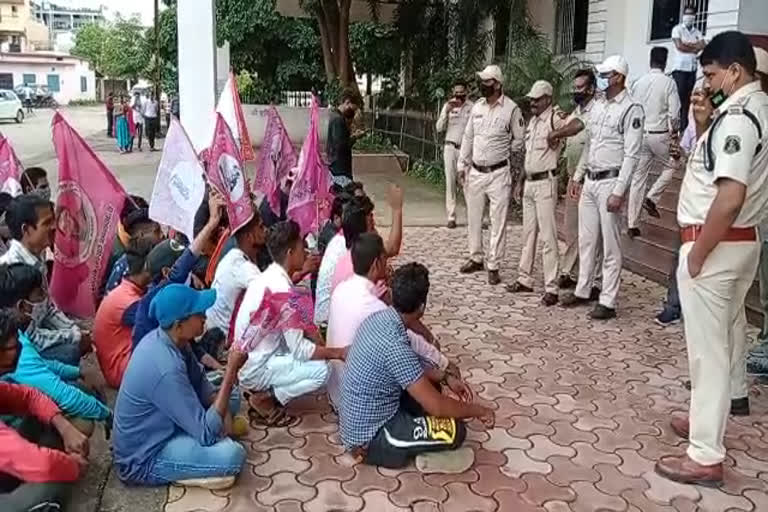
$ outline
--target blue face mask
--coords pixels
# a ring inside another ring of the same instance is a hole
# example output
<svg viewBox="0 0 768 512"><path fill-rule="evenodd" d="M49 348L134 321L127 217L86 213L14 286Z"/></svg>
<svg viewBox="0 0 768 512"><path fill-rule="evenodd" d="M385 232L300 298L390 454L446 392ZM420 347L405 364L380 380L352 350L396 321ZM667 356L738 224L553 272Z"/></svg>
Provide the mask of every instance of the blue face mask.
<svg viewBox="0 0 768 512"><path fill-rule="evenodd" d="M610 80L607 78L598 76L596 79L596 88L601 91L605 91L609 88L610 84Z"/></svg>

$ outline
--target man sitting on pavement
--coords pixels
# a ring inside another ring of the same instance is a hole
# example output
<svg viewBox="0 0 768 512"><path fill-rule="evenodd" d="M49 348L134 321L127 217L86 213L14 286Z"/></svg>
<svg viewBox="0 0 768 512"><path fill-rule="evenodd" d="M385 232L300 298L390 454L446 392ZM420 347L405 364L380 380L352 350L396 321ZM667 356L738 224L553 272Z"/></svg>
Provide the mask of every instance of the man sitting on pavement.
<svg viewBox="0 0 768 512"><path fill-rule="evenodd" d="M163 237L160 225L156 222L149 218L149 212L148 208L139 208L128 214L122 222L123 229L129 234L129 246L131 241L144 238L148 239L152 246L159 244ZM121 257L116 261L106 282L105 290L105 294L109 293L119 285L128 273L129 269L127 253L123 253Z"/></svg>
<svg viewBox="0 0 768 512"><path fill-rule="evenodd" d="M148 334L133 352L116 400L113 448L118 475L124 482L147 485L162 485L170 483L219 489L231 486L245 461L246 453L242 445L227 437L231 423L231 414L239 410L239 394L235 387L237 373L247 356L235 350L231 350L221 386L216 393L206 378L190 347L195 338L203 334L206 310L214 304L216 292L212 290L198 291L183 284L170 284L161 289L151 302L149 315L160 325Z"/></svg>
<svg viewBox="0 0 768 512"><path fill-rule="evenodd" d="M283 406L293 399L316 390L325 384L328 376L327 360L344 358L346 350L326 347L306 339L303 331L298 329L287 329L277 335L264 338L250 354L239 375L241 385L254 393L248 395L251 417L258 416L263 423L270 426L288 426L295 420L285 415ZM293 285L290 275L302 268L305 258L305 249L298 224L290 220L277 223L268 230L267 245L274 261L248 288L236 318L235 329L235 340L240 339L250 324L251 314L259 308L267 290L273 293L290 292Z"/></svg>
<svg viewBox="0 0 768 512"><path fill-rule="evenodd" d="M43 288L47 290L48 282L48 269L42 255L45 250L52 247L55 230L55 218L53 206L49 201L33 195L26 195L13 199L5 216L13 239L7 252L0 257L0 264L23 263L35 267L43 276ZM52 302L46 297L34 307L28 335L39 351L41 356L47 359L54 359L74 366L78 365L81 356L91 350L91 334L83 331Z"/></svg>
<svg viewBox="0 0 768 512"><path fill-rule="evenodd" d="M392 468L404 467L417 454L455 449L462 444L466 435L466 427L459 419L480 418L486 426L493 427L495 414L491 409L471 402L472 393L460 380L437 369L424 369L407 335L408 327L424 315L429 287L428 271L423 265L412 263L399 268L394 274L392 290L393 306L369 316L358 329L348 354L346 372L341 389L340 435L345 447L363 457L364 463ZM444 381L449 389L460 397L460 401L443 395L437 386Z"/></svg>
<svg viewBox="0 0 768 512"><path fill-rule="evenodd" d="M335 348L344 348L350 346L359 327L365 319L374 313L387 309L388 305L380 298L376 284L380 282L387 276L387 257L381 237L375 233L364 233L357 238L352 248L352 258L354 269L354 275L340 284L332 294L327 341L327 346ZM457 375L459 370L453 365L449 365L449 361L434 345L412 330L408 330L408 338L414 351L428 366ZM340 361L331 361L330 372L327 388L331 403L338 410L340 403L341 384L346 364Z"/></svg>
<svg viewBox="0 0 768 512"><path fill-rule="evenodd" d="M88 464L89 445L87 437L76 429L65 417L53 401L41 392L29 387L0 381L0 413L25 417L19 429L13 429L0 421L0 510L7 512L24 512L32 510L58 510L65 505L75 482L84 475ZM4 350L0 345L0 365L7 365L7 359L16 357L16 352ZM7 335L15 330L15 326L0 322L0 331Z"/></svg>

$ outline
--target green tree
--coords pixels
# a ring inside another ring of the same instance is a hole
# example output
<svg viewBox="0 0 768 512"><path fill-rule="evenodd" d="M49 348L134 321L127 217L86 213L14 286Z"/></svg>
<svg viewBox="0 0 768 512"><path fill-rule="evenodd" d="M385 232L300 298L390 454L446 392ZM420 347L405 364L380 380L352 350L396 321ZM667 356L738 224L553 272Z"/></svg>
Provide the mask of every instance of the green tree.
<svg viewBox="0 0 768 512"><path fill-rule="evenodd" d="M399 72L400 56L396 30L394 26L373 22L361 22L352 24L350 28L350 48L355 69L358 74L366 74L367 78L366 95L371 93L371 76L395 77Z"/></svg>
<svg viewBox="0 0 768 512"><path fill-rule="evenodd" d="M103 64L104 42L106 41L108 29L103 24L90 23L80 28L75 35L75 44L71 51L72 55L78 56L87 59L93 66L96 72L103 73Z"/></svg>
<svg viewBox="0 0 768 512"><path fill-rule="evenodd" d="M86 58L93 64L96 71L112 78L119 78L135 80L143 76L151 56L145 35L145 30L142 26L138 17L123 18L118 15L115 21L109 24L88 24L79 29L75 37L75 44L71 54Z"/></svg>

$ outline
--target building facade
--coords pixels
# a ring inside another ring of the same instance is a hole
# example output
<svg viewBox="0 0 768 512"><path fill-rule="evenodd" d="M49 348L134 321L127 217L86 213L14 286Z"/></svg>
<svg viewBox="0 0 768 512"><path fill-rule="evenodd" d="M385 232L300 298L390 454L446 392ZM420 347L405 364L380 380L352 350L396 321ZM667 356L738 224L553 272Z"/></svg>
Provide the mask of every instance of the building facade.
<svg viewBox="0 0 768 512"><path fill-rule="evenodd" d="M47 38L50 43L50 47L58 51L68 52L74 44L74 34L78 29L87 24L104 22L105 18L103 8L76 8L68 5L63 1L56 3L46 0L24 0L30 2L31 13L35 20L46 28Z"/></svg>
<svg viewBox="0 0 768 512"><path fill-rule="evenodd" d="M29 0L0 0L0 51L7 52L20 52L49 49L49 41L47 27L35 20L30 7Z"/></svg>
<svg viewBox="0 0 768 512"><path fill-rule="evenodd" d="M86 60L63 54L48 52L36 52L32 53L15 52L11 53L0 53L0 89L12 89L18 86L28 84L45 85L59 104L67 104L73 100L91 100L96 99L96 83L95 74Z"/></svg>

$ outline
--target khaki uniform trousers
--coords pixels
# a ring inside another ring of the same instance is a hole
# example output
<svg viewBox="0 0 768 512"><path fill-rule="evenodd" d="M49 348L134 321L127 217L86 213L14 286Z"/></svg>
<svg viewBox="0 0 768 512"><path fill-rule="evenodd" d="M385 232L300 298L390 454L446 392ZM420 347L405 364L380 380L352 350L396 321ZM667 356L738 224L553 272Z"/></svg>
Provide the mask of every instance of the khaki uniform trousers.
<svg viewBox="0 0 768 512"><path fill-rule="evenodd" d="M654 204L658 205L661 199L662 194L672 180L674 176L683 166L683 161L669 158L668 165L666 165L657 179L652 186L647 195L647 198L651 200Z"/></svg>
<svg viewBox="0 0 768 512"><path fill-rule="evenodd" d="M602 265L602 288L599 301L604 307L615 308L619 288L622 265L622 255L620 241L621 218L619 214L608 212L607 203L615 185L616 178L593 181L586 177L580 199L578 212L579 224L579 276L575 292L576 297L587 299L595 282L595 267L597 263L598 249L602 237L603 260Z"/></svg>
<svg viewBox="0 0 768 512"><path fill-rule="evenodd" d="M487 270L496 272L499 268L499 264L505 253L506 235L506 223L510 197L512 180L509 167L505 166L489 173L481 173L473 168L469 169L465 190L467 206L469 249L470 259L481 264L485 260ZM485 258L482 243L482 220L486 197L489 202L490 228L489 247Z"/></svg>
<svg viewBox="0 0 768 512"><path fill-rule="evenodd" d="M534 282L533 271L538 240L540 234L542 242L542 252L545 292L557 294L558 290L558 272L559 260L555 211L557 202L557 192L558 182L556 176L536 181L525 181L522 200L523 214L523 233L522 238L523 246L519 266L518 281L525 286L532 288Z"/></svg>
<svg viewBox="0 0 768 512"><path fill-rule="evenodd" d="M742 398L747 396L745 357L746 343L746 319L744 303L759 263L760 242L726 242L718 244L706 259L699 275L691 279L687 266L687 257L693 245L691 241L681 246L677 274L683 318L688 320L684 324L691 382L690 427L688 456L699 464L708 465L720 463L725 459L724 434L732 398Z"/></svg>
<svg viewBox="0 0 768 512"><path fill-rule="evenodd" d="M446 188L445 193L445 202L447 218L448 221L456 221L456 215L457 176L457 163L460 150L449 144L445 144L444 149L444 162L445 184Z"/></svg>
<svg viewBox="0 0 768 512"><path fill-rule="evenodd" d="M648 133L644 134L639 163L632 177L627 208L627 222L629 228L638 228L643 201L646 196L647 181L650 170L654 167L658 167L665 163L665 172L669 166L669 133Z"/></svg>
<svg viewBox="0 0 768 512"><path fill-rule="evenodd" d="M573 200L567 194L564 199L565 203L564 219L565 249L562 253L560 263L560 271L561 275L569 275L574 281L578 279L579 247L578 233L579 219L578 215L579 199ZM597 254L595 266L595 282L599 285L602 281L602 240L599 240L597 248Z"/></svg>

